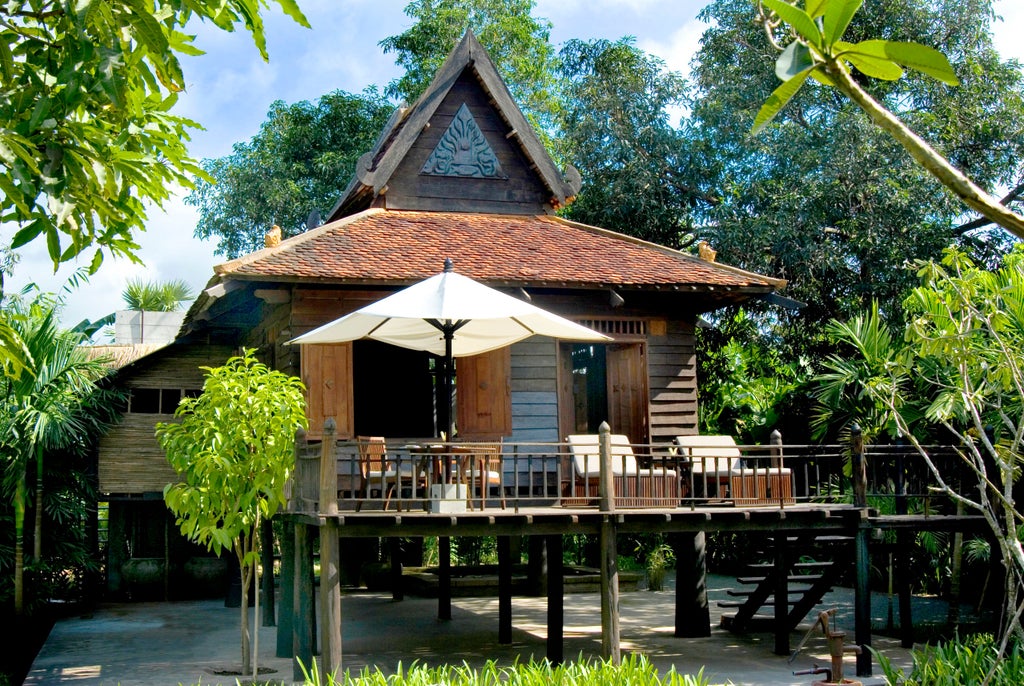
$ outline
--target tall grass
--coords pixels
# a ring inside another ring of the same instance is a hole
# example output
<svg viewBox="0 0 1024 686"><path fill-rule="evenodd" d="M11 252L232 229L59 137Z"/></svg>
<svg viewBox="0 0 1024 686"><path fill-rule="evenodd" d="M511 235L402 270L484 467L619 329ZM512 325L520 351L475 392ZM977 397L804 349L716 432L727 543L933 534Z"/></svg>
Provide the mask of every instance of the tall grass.
<svg viewBox="0 0 1024 686"><path fill-rule="evenodd" d="M935 646L929 646L913 652L913 663L910 675L905 675L902 669L895 669L883 655L875 653L887 682L892 685L903 684L912 684L920 686L960 686L966 684L984 684L988 686L1018 686L1024 683L1024 655L1019 646L1014 646L1007 654L1000 658L993 636L989 634L980 634L961 639L957 639Z"/></svg>
<svg viewBox="0 0 1024 686"><path fill-rule="evenodd" d="M703 669L696 675L680 675L673 669L661 675L645 656L629 655L623 658L620 665L614 665L607 661L584 659L557 665L544 661L501 667L491 660L478 670L465 664L428 667L414 663L406 669L400 663L394 674L386 675L378 669L366 668L356 675L346 672L338 676L320 674L315 663L307 670L303 667L306 686L468 686L617 686L624 683L633 686L708 686L710 682L703 676Z"/></svg>

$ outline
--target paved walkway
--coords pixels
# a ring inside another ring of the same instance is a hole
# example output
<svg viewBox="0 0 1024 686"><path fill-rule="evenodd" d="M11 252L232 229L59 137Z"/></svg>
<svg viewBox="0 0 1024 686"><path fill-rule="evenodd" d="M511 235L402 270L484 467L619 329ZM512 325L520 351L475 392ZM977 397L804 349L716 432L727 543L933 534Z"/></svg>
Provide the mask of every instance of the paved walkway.
<svg viewBox="0 0 1024 686"><path fill-rule="evenodd" d="M91 616L58 621L24 683L33 686L56 684L146 686L235 684L235 677L222 674L224 670L237 669L240 662L239 610L225 608L220 601L104 605ZM407 667L414 660L429 664L466 662L476 667L491 659L507 665L516 660L542 659L545 653L546 599L516 597L513 601L513 645L497 645L497 598L453 598L452 621L436 620L436 599L408 597L396 604L388 594L363 592L343 596L343 666L354 671L370 665L391 673L399 663ZM792 671L830 664L824 639L815 633L793 665L772 653L773 637L769 634L734 635L717 627L720 611L715 604L735 580L712 575L708 580L714 630L709 638L681 639L673 638L673 591L623 593L621 597L621 635L623 651L644 653L661 669L695 674L701 668L713 683L808 686L814 679L808 676L793 676ZM596 594L569 594L565 600L565 656L600 655L600 597ZM276 628L260 629L260 665L275 670L265 678L291 683L291 660L275 658ZM838 588L821 607L838 607L837 624L853 638L852 592ZM909 652L899 648L898 641L874 636L873 646L898 665L909 665ZM914 608L937 617L944 613L945 603L917 598ZM875 596L873 606L874 626L885 626L887 599ZM792 634L791 644L795 649L810 624L805 624ZM865 684L883 684L881 677L862 679ZM854 671L852 655L846 664L849 677Z"/></svg>

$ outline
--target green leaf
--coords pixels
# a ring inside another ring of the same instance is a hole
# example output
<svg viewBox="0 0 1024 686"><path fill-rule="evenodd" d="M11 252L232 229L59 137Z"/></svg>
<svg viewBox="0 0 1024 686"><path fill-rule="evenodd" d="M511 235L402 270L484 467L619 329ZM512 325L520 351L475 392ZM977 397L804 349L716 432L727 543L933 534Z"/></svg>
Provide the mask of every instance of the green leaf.
<svg viewBox="0 0 1024 686"><path fill-rule="evenodd" d="M46 225L44 221L36 219L18 231L13 238L10 247L12 250L16 250L36 238L42 232Z"/></svg>
<svg viewBox="0 0 1024 686"><path fill-rule="evenodd" d="M0 40L0 71L3 74L4 82L10 83L13 79L13 72L14 66L13 57L9 45L6 40Z"/></svg>
<svg viewBox="0 0 1024 686"><path fill-rule="evenodd" d="M805 7L806 13L813 18L816 18L822 15L828 6L828 0L806 0Z"/></svg>
<svg viewBox="0 0 1024 686"><path fill-rule="evenodd" d="M878 57L865 55L850 51L841 56L848 61L860 71L867 76L884 80L895 81L902 77L904 73L903 69L893 61Z"/></svg>
<svg viewBox="0 0 1024 686"><path fill-rule="evenodd" d="M284 13L291 18L297 23L306 28L311 28L311 26L295 0L277 0Z"/></svg>
<svg viewBox="0 0 1024 686"><path fill-rule="evenodd" d="M102 264L104 257L103 250L97 250L94 255L88 270L89 274L95 274L99 268Z"/></svg>
<svg viewBox="0 0 1024 686"><path fill-rule="evenodd" d="M823 20L824 40L827 45L832 45L842 37L854 15L862 4L864 0L827 0Z"/></svg>
<svg viewBox="0 0 1024 686"><path fill-rule="evenodd" d="M769 123L798 91L813 70L817 69L817 65L797 74L781 84L769 97L759 111L755 118L751 133L756 133Z"/></svg>
<svg viewBox="0 0 1024 686"><path fill-rule="evenodd" d="M785 81L814 65L810 50L807 46L798 41L794 41L789 44L776 61L775 70L776 75L781 81Z"/></svg>
<svg viewBox="0 0 1024 686"><path fill-rule="evenodd" d="M958 85L959 82L947 58L939 51L919 43L897 42L878 39L863 41L854 45L851 49L860 54L886 58L902 66L919 71L950 85Z"/></svg>
<svg viewBox="0 0 1024 686"><path fill-rule="evenodd" d="M820 32L816 23L809 15L802 10L782 0L763 0L763 4L774 12L787 23L804 39L814 46L821 46L822 41Z"/></svg>

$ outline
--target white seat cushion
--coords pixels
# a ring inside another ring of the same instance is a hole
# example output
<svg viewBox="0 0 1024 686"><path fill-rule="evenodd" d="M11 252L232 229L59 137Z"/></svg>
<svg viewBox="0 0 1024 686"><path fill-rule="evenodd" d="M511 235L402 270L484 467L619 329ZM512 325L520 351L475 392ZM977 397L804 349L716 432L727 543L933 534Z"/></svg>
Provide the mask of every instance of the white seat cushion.
<svg viewBox="0 0 1024 686"><path fill-rule="evenodd" d="M732 437L728 435L689 435L676 437L676 443L682 450L682 454L690 457L691 469L692 474L704 474L718 476L726 476L740 472L742 465L742 459L740 451Z"/></svg>
<svg viewBox="0 0 1024 686"><path fill-rule="evenodd" d="M612 466L612 475L617 476L643 474L653 474L659 477L675 478L675 471L661 468L639 468L638 464L627 436L610 434ZM599 436L592 434L585 435L571 435L566 438L572 452L574 467L577 475L584 478L598 478L600 473Z"/></svg>

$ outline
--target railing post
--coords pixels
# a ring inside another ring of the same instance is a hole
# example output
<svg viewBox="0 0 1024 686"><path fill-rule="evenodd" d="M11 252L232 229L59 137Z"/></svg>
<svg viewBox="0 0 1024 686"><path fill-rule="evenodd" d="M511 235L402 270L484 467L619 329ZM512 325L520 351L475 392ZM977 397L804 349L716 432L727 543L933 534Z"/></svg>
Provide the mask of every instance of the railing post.
<svg viewBox="0 0 1024 686"><path fill-rule="evenodd" d="M777 429L772 431L770 438L770 453L771 457L770 464L773 470L778 469L777 483L778 487L778 498L780 509L784 509L786 489L782 487L784 461L783 454L783 446L781 432ZM768 483L771 480L769 474Z"/></svg>
<svg viewBox="0 0 1024 686"><path fill-rule="evenodd" d="M319 511L321 515L320 538L321 579L320 584L321 620L321 649L322 673L333 675L338 674L342 664L340 562L338 526L336 516L338 512L337 489L336 443L335 439L336 425L334 418L328 418L324 425L320 463Z"/></svg>
<svg viewBox="0 0 1024 686"><path fill-rule="evenodd" d="M335 439L336 423L333 417L328 417L324 424L322 438L320 464L319 497L319 513L326 515L334 515L338 514L337 489L337 467L335 461L335 453L336 443Z"/></svg>
<svg viewBox="0 0 1024 686"><path fill-rule="evenodd" d="M599 426L599 453L600 463L599 494L602 517L600 533L601 563L601 607L602 629L602 657L617 666L621 660L619 626L619 579L617 561L616 530L614 519L615 504L611 449L610 427L606 421Z"/></svg>
<svg viewBox="0 0 1024 686"><path fill-rule="evenodd" d="M851 433L850 437L851 451L852 482L854 499L854 506L859 507L867 507L867 478L862 429L856 423L851 426Z"/></svg>

